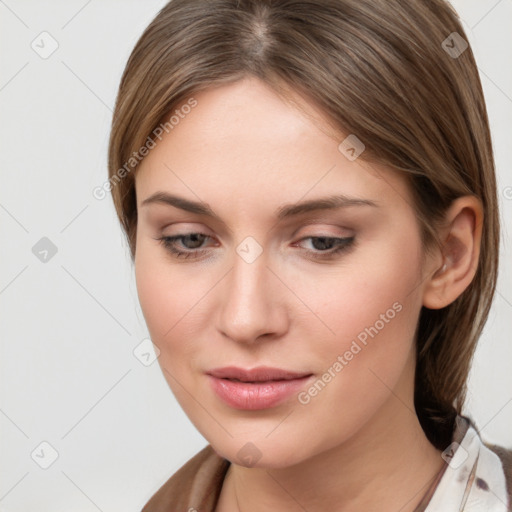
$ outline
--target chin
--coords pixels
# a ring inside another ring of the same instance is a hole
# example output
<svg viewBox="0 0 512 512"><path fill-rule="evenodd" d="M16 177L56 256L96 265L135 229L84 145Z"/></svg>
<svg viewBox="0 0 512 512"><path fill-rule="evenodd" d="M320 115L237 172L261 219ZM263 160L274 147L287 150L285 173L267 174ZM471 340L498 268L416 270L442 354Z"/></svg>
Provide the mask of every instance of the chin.
<svg viewBox="0 0 512 512"><path fill-rule="evenodd" d="M214 441L210 443L215 452L220 456L239 466L250 468L273 469L278 469L290 467L300 463L315 455L298 449L305 444L294 441L284 444L282 439L277 436L274 440L267 439L255 440L249 440L249 438L242 440L225 439L221 442Z"/></svg>

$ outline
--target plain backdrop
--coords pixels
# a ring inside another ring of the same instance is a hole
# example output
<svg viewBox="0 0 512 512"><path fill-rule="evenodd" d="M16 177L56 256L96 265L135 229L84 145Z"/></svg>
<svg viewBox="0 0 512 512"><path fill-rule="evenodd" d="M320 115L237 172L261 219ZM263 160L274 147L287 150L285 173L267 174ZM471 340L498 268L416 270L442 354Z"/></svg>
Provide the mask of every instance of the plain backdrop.
<svg viewBox="0 0 512 512"><path fill-rule="evenodd" d="M121 73L135 42L165 1L149 0L62 0L58 1L0 0L0 176L0 259L1 350L0 355L0 508L1 512L138 511L165 480L207 443L181 410L164 380L157 362L145 367L133 352L148 335L138 303L130 259L110 198L95 200L91 191L107 179L106 158L111 117ZM512 138L512 0L455 0L454 4L461 16L480 69L489 112L496 159L503 234L498 293L474 360L467 408L486 440L512 447L512 289Z"/></svg>

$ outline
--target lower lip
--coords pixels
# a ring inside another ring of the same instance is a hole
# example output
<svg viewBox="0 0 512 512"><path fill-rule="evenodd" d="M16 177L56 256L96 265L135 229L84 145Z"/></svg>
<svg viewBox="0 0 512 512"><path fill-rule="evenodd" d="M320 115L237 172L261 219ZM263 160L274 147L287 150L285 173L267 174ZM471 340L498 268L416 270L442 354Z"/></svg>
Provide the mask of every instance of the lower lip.
<svg viewBox="0 0 512 512"><path fill-rule="evenodd" d="M254 383L248 383L219 378L208 375L212 388L221 399L230 406L236 409L251 410L257 410L266 409L280 404L294 394L299 392L313 375L295 379Z"/></svg>

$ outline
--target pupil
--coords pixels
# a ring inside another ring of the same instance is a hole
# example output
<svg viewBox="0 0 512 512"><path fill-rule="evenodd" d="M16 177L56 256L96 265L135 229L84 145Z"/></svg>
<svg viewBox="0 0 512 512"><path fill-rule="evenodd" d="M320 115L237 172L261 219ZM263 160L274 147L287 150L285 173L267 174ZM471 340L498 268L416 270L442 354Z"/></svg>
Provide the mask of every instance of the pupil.
<svg viewBox="0 0 512 512"><path fill-rule="evenodd" d="M200 234L190 234L192 235L187 235L186 238L190 239L192 242L193 247L188 247L192 249L200 247L202 243L203 239L200 237L204 236ZM194 243L195 241L195 245Z"/></svg>

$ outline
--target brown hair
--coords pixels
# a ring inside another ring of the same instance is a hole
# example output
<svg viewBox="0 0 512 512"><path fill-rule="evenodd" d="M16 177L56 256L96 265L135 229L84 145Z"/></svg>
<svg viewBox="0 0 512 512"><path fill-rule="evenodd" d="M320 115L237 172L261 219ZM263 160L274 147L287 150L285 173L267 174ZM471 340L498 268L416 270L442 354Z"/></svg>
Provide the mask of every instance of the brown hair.
<svg viewBox="0 0 512 512"><path fill-rule="evenodd" d="M426 435L437 448L444 449L450 443L456 413L461 413L467 390L467 378L476 343L486 321L494 293L498 271L499 221L493 154L484 97L472 50L465 47L466 35L452 6L441 0L174 0L164 6L141 36L130 57L121 80L113 118L109 149L109 184L116 209L134 259L137 219L134 173L140 159L132 158L139 149L155 140L155 128L179 104L201 89L236 81L249 75L258 77L284 96L283 83L315 100L340 130L355 134L367 147L361 159L377 162L404 173L410 183L425 250L439 243L435 230L453 199L471 193L482 201L484 212L480 257L476 275L467 289L451 305L439 310L421 309L417 333L417 358L415 392L415 408Z"/></svg>

